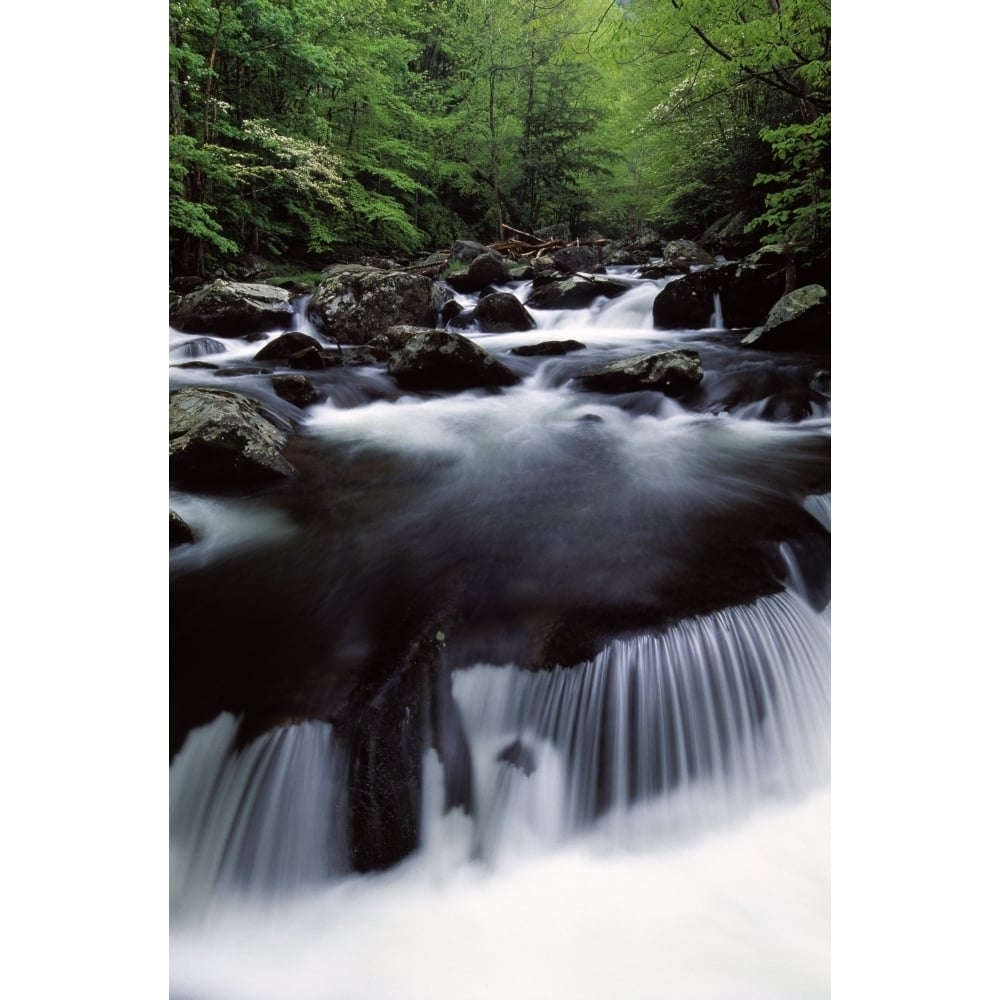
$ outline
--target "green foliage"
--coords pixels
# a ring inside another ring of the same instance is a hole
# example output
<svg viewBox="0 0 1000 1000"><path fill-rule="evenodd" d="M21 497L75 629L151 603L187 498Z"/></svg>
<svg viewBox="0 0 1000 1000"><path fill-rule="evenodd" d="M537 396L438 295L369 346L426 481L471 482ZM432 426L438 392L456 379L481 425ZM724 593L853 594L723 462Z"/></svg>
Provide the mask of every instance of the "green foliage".
<svg viewBox="0 0 1000 1000"><path fill-rule="evenodd" d="M525 231L556 222L600 227L609 236L653 222L693 236L720 215L749 207L765 240L823 239L829 228L829 4L824 0L638 0L622 5L599 0L364 0L171 0L169 11L170 204L172 267L191 274L239 253L265 252L319 265L333 249L349 245L373 251L415 253L461 237L496 238L501 221Z"/></svg>
<svg viewBox="0 0 1000 1000"><path fill-rule="evenodd" d="M747 232L764 228L763 243L793 246L818 246L829 242L831 207L829 164L830 132L830 114L825 114L807 124L790 124L782 127L762 129L761 137L770 143L776 160L784 166L782 170L758 175L755 184L775 187L765 196L765 211L746 225Z"/></svg>

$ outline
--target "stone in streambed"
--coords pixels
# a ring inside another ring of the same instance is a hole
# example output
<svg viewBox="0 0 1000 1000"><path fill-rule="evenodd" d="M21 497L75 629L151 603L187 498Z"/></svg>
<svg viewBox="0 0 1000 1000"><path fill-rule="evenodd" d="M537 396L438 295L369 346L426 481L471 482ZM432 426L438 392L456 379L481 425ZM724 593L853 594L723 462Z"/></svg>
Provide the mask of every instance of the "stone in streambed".
<svg viewBox="0 0 1000 1000"><path fill-rule="evenodd" d="M664 352L645 354L610 363L600 368L574 377L586 388L600 392L615 393L645 390L657 390L669 396L679 396L698 385L703 376L701 360L697 352L686 348Z"/></svg>
<svg viewBox="0 0 1000 1000"><path fill-rule="evenodd" d="M184 296L171 312L170 323L176 329L188 332L204 332L226 337L239 337L289 325L294 315L290 292L270 285L233 282L219 279Z"/></svg>
<svg viewBox="0 0 1000 1000"><path fill-rule="evenodd" d="M169 541L171 549L182 544L189 544L194 542L195 538L192 530L189 526L175 511L171 509L170 514Z"/></svg>
<svg viewBox="0 0 1000 1000"><path fill-rule="evenodd" d="M472 315L482 332L519 332L536 328L536 323L516 296L510 293L499 292L485 295L479 300Z"/></svg>
<svg viewBox="0 0 1000 1000"><path fill-rule="evenodd" d="M281 361L287 362L293 355L310 348L318 349L321 345L316 339L304 333L296 331L283 334L272 340L264 347L254 355L254 360Z"/></svg>
<svg viewBox="0 0 1000 1000"><path fill-rule="evenodd" d="M245 396L221 389L191 388L174 391L170 397L170 479L200 486L224 486L256 484L272 480L295 477L296 469L281 455L288 438L264 415L262 404Z"/></svg>
<svg viewBox="0 0 1000 1000"><path fill-rule="evenodd" d="M320 393L309 379L305 375L291 374L274 375L271 383L277 396L297 406L303 408L321 401L326 398L324 394Z"/></svg>
<svg viewBox="0 0 1000 1000"><path fill-rule="evenodd" d="M825 288L817 284L811 284L795 290L781 297L770 310L763 325L755 328L740 341L742 346L776 350L801 350L827 353L830 349L831 314L828 294Z"/></svg>
<svg viewBox="0 0 1000 1000"><path fill-rule="evenodd" d="M450 297L445 287L422 275L396 271L357 268L333 273L322 281L310 302L309 315L325 336L340 343L365 344L394 325L405 324L432 327L436 324L438 314Z"/></svg>
<svg viewBox="0 0 1000 1000"><path fill-rule="evenodd" d="M627 291L630 287L627 283L606 277L593 278L578 276L573 276L560 280L555 280L540 285L536 277L535 285L526 302L527 307L539 309L568 309L585 308L599 297L615 298Z"/></svg>
<svg viewBox="0 0 1000 1000"><path fill-rule="evenodd" d="M450 331L424 330L410 336L405 345L389 359L388 372L402 388L421 390L457 390L511 386L520 382L520 378L506 366L469 339Z"/></svg>
<svg viewBox="0 0 1000 1000"><path fill-rule="evenodd" d="M561 341L547 341L532 345L524 345L512 348L510 353L519 356L561 356L571 352L586 349L586 345L578 341L570 339Z"/></svg>

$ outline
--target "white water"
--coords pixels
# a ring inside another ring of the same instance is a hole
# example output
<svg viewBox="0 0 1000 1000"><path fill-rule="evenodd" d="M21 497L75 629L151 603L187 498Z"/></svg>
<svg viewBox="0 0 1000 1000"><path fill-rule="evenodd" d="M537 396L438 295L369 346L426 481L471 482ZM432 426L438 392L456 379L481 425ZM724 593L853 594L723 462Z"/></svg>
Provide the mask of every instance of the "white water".
<svg viewBox="0 0 1000 1000"><path fill-rule="evenodd" d="M351 878L328 889L266 911L235 906L207 928L179 928L170 939L173 1000L599 1000L820 1000L829 994L829 793L821 788L800 801L774 804L689 842L612 853L599 838L493 870L470 864L446 871L426 857L386 875Z"/></svg>
<svg viewBox="0 0 1000 1000"><path fill-rule="evenodd" d="M191 735L171 767L171 1000L607 1000L806 1000L829 996L829 610L812 611L791 548L785 545L788 591L645 635L610 642L588 665L533 674L511 664L470 664L452 673L452 689L471 749L475 813L443 812L443 771L432 750L424 758L422 848L393 871L377 875L346 875L345 754L329 724L307 723L279 728L233 754L237 721L226 714ZM630 582L623 599L642 589L646 562L662 569L690 529L692 512L722 513L779 494L791 452L830 429L824 414L791 426L735 414L700 415L665 397L639 414L549 378L570 357L535 361L523 384L503 392L310 407L307 432L340 448L394 453L424 470L429 482L398 529L400 542L412 544L443 523L459 548L491 527L513 569L525 567L517 585L613 596L627 566ZM578 358L603 359L691 343L691 332L653 330L650 308L662 282L640 282L622 297L582 310L532 311L539 328L522 333L469 335L498 356L517 345L572 336L588 345ZM273 508L176 494L171 503L209 541L178 552L171 560L182 567L295 530ZM263 345L230 341L211 361L250 359ZM810 496L803 506L828 528L830 499ZM197 370L172 370L178 384L201 379ZM392 539L393 525L378 524L377 537ZM523 766L500 758L515 746ZM420 562L433 566L437 551L428 547ZM362 540L377 562L375 534ZM723 329L720 302L711 325Z"/></svg>
<svg viewBox="0 0 1000 1000"><path fill-rule="evenodd" d="M797 1000L828 995L829 956L828 799L829 632L824 619L791 593L682 623L662 634L612 642L594 661L576 669L530 674L513 667L476 666L453 675L453 687L472 746L476 815L442 814L443 780L433 752L425 760L423 848L390 874L344 877L338 776L344 767L328 727L311 722L278 730L231 758L235 721L227 716L192 734L171 770L173 930L171 941L172 996L179 1000L362 1000L533 997L763 998ZM516 738L533 754L530 774L496 757ZM606 748L607 812L597 809L597 756L602 740Z"/></svg>
<svg viewBox="0 0 1000 1000"><path fill-rule="evenodd" d="M710 328L714 330L726 330L725 326L722 308L721 296L719 292L713 292L713 313L710 323Z"/></svg>

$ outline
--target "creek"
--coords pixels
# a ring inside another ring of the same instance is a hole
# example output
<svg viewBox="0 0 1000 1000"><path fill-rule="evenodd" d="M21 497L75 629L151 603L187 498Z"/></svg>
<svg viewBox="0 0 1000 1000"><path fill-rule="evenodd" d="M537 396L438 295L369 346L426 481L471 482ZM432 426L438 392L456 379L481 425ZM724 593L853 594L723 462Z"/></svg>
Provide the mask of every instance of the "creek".
<svg viewBox="0 0 1000 1000"><path fill-rule="evenodd" d="M252 358L263 345L171 333L171 361L203 356L218 368L171 368L171 386L214 385L255 397L296 430L286 454L300 472L294 482L251 492L171 491L171 503L198 538L171 554L170 966L172 1000L493 1000L500 997L797 1000L829 996L830 629L829 358L742 349L718 299L702 330L654 330L651 303L666 281L619 270L630 290L581 310L529 310L538 328L517 334L461 331L521 376L513 388L445 393L401 391L381 366L324 370L313 379L328 397L304 411L277 397ZM582 389L573 378L607 361L681 347L698 351L706 374L697 389L677 399L650 391L603 394ZM512 348L570 338L586 347L561 356L520 356ZM295 328L313 333L302 301ZM531 283L506 288L525 301Z"/></svg>

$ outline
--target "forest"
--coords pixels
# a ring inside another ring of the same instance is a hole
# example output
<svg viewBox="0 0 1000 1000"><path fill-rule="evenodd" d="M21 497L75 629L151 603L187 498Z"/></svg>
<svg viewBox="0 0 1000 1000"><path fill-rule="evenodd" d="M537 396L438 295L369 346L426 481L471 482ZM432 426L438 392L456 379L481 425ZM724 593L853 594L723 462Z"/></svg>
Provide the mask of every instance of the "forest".
<svg viewBox="0 0 1000 1000"><path fill-rule="evenodd" d="M433 0L171 0L169 18L169 210L171 275L210 275L248 254L315 266L364 254L419 255L463 237L497 242L513 229L526 234L559 224L575 239L620 238L652 227L668 238L699 238L735 256L769 243L808 259L827 257L830 239L831 35L829 0Z"/></svg>

